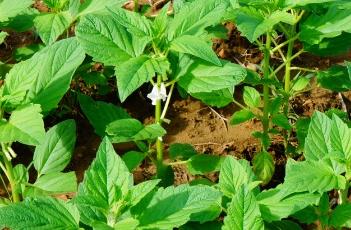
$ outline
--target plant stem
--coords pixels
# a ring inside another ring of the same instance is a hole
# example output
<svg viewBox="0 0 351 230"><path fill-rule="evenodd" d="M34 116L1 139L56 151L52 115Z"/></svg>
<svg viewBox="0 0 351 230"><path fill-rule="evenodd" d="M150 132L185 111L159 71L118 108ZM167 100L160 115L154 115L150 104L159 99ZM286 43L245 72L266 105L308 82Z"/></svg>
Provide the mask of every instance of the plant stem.
<svg viewBox="0 0 351 230"><path fill-rule="evenodd" d="M13 202L18 202L20 201L20 197L18 191L17 192L17 187L14 176L13 167L11 161L6 158L5 154L1 154L3 155L3 159L6 169L6 174L9 181L11 187L12 197Z"/></svg>
<svg viewBox="0 0 351 230"><path fill-rule="evenodd" d="M288 49L286 56L285 67L284 85L285 92L288 94L290 92L291 78L291 64L292 58L291 60L294 44L294 40L290 39L289 38ZM295 33L295 26L293 26L292 31L292 33Z"/></svg>
<svg viewBox="0 0 351 230"><path fill-rule="evenodd" d="M269 126L269 86L265 84L263 87L263 92L264 104L262 121L263 127L263 132L265 136L268 136ZM270 57L271 41L271 37L270 33L267 33L266 39L266 43L264 51L264 60L263 71L264 77L267 81L270 77L270 73L269 71L270 65ZM266 146L263 141L262 147L263 145L263 150L267 151L268 146Z"/></svg>
<svg viewBox="0 0 351 230"><path fill-rule="evenodd" d="M134 12L139 12L139 0L134 0Z"/></svg>
<svg viewBox="0 0 351 230"><path fill-rule="evenodd" d="M173 91L174 90L175 82L171 84L170 90L168 94L167 99L162 112L161 116L161 120L163 120L165 118L169 105Z"/></svg>
<svg viewBox="0 0 351 230"><path fill-rule="evenodd" d="M163 145L162 140L161 138L157 138L156 141L156 145L157 163L161 165L162 165L163 159ZM156 123L161 125L162 121L161 116L162 109L161 100L157 100L156 102L155 111L155 121ZM157 75L157 84L159 88L160 86L162 81L162 77L161 75Z"/></svg>
<svg viewBox="0 0 351 230"><path fill-rule="evenodd" d="M339 204L343 204L348 203L348 193L350 185L350 184L351 183L347 182L345 189L341 190L338 191L339 197Z"/></svg>

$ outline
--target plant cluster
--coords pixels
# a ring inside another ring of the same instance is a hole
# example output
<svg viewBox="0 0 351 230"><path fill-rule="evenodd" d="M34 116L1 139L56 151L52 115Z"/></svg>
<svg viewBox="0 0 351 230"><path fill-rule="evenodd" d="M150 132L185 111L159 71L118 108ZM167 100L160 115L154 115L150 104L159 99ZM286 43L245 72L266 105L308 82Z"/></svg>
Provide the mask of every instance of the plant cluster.
<svg viewBox="0 0 351 230"><path fill-rule="evenodd" d="M17 64L8 61L0 64L2 83L0 87L0 178L9 197L0 198L0 228L21 229L175 229L302 229L301 224L319 223L321 229L351 227L351 205L348 197L351 177L351 132L347 113L333 109L326 113L316 112L311 118L299 117L293 110L290 102L297 95L318 86L337 92L348 91L351 87L351 64L347 62L322 71L295 66L293 61L306 52L322 56L338 55L350 51L351 5L347 0L261 0L257 1L237 0L176 0L167 3L154 15L145 14L148 10L147 6L130 11L123 8L125 0L43 0L49 11L42 13L32 8L33 0L1 0L0 5L0 43L5 42L9 31L21 31L34 30L43 43L17 49L12 58ZM166 158L163 138L167 133L163 125L172 121L166 118L175 91L183 97L191 96L210 106L219 108L234 103L241 109L233 114L230 122L234 125L253 119L261 121L263 131L252 133L262 143L252 162L230 156L222 157L210 154L200 154L188 143L171 144ZM64 95L69 91L72 79L82 77L87 85L97 85L99 94L103 95L112 91L110 83L115 82L119 99L122 103L144 84L149 91L145 98L155 107L153 124L144 124L115 104L95 100L81 92L72 92L82 111L102 140L95 159L84 175L83 181L78 185L75 173L66 171L72 157L76 140L76 125L73 119L65 120L45 130L44 118L54 113ZM212 49L212 39L223 36L223 25L227 22L233 22L244 37L263 52L263 61L256 72L218 57ZM284 180L274 188L264 189L274 174L274 160L269 151L274 135L283 137L287 161ZM146 160L151 162L158 168L154 179L134 184L132 171ZM28 165L13 163L17 155L12 144L16 142L29 146L34 153L32 162ZM173 165L185 165L189 173L198 177L190 183L174 186ZM119 143L133 143L136 149L125 153L120 157L112 146ZM218 184L206 179L205 174L219 172ZM234 90L239 84L243 85L242 98L233 98ZM73 198L68 200L57 199L57 195L73 193ZM299 146L293 148L291 140L296 135ZM96 62L102 66L101 71L94 68Z"/></svg>

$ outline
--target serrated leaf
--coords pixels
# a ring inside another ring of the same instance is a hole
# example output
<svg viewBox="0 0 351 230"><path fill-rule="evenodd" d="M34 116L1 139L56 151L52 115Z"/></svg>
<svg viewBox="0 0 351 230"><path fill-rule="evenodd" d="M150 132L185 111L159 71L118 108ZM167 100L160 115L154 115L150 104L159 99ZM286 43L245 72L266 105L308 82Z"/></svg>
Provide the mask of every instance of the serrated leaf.
<svg viewBox="0 0 351 230"><path fill-rule="evenodd" d="M311 4L323 4L325 3L339 1L337 0L285 0L285 3L283 3L287 6L294 7L299 6L303 6Z"/></svg>
<svg viewBox="0 0 351 230"><path fill-rule="evenodd" d="M33 0L4 0L0 2L0 22L4 22L17 15L26 9L30 7L31 4L33 4Z"/></svg>
<svg viewBox="0 0 351 230"><path fill-rule="evenodd" d="M338 151L343 154L346 160L350 160L351 158L351 131L347 125L347 124L342 121L338 116L334 114L332 118L331 131L330 135L331 145L333 149L334 150Z"/></svg>
<svg viewBox="0 0 351 230"><path fill-rule="evenodd" d="M224 89L231 88L243 81L246 75L246 70L239 65L228 62L222 60L222 67L212 65L208 63L197 61L192 65L190 67L186 74L180 77L178 84L190 94L197 93L211 92Z"/></svg>
<svg viewBox="0 0 351 230"><path fill-rule="evenodd" d="M122 158L124 162L128 168L131 173L136 167L138 167L141 162L145 159L146 155L145 153L134 151L130 151L126 153L122 156Z"/></svg>
<svg viewBox="0 0 351 230"><path fill-rule="evenodd" d="M181 185L177 187L170 186L164 189L160 188L154 195L150 202L142 209L138 209L137 219L140 221L139 229L150 229L154 228L161 229L167 229L179 227L189 221L192 215L205 211L214 206L220 206L221 198L221 194L215 189L207 186L199 185L195 186Z"/></svg>
<svg viewBox="0 0 351 230"><path fill-rule="evenodd" d="M47 13L41 14L34 19L34 25L41 39L44 43L44 44L49 45L55 42L62 33L67 29L72 21L72 19L69 13L67 12L61 12L57 13Z"/></svg>
<svg viewBox="0 0 351 230"><path fill-rule="evenodd" d="M254 107L254 108L259 106L261 101L261 98L259 92L254 88L247 86L245 86L244 89L243 95L243 99L246 105L248 105L250 107Z"/></svg>
<svg viewBox="0 0 351 230"><path fill-rule="evenodd" d="M310 81L310 78L304 77L300 77L293 83L293 87L290 89L293 91L300 91L306 88Z"/></svg>
<svg viewBox="0 0 351 230"><path fill-rule="evenodd" d="M53 173L49 173L42 176L37 179L33 185L34 186L46 192L46 193L51 195L68 193L72 192L76 192L77 188L77 180L76 176L74 172L63 173L59 172L55 172Z"/></svg>
<svg viewBox="0 0 351 230"><path fill-rule="evenodd" d="M276 114L274 115L273 115L272 119L272 123L286 130L291 130L292 127L291 127L288 117L287 117L283 114Z"/></svg>
<svg viewBox="0 0 351 230"><path fill-rule="evenodd" d="M317 161L323 158L328 155L330 148L330 139L331 121L327 116L322 113L317 111L312 117L305 143L304 155L307 160L312 160Z"/></svg>
<svg viewBox="0 0 351 230"><path fill-rule="evenodd" d="M128 192L133 183L133 178L123 161L115 152L112 145L108 139L109 138L104 138L98 150L96 158L85 173L83 182L79 186L77 195L75 201L81 214L81 221L86 224L91 224L95 221L101 221L106 223L108 217L113 211L113 207L119 200L121 196L125 196Z"/></svg>
<svg viewBox="0 0 351 230"><path fill-rule="evenodd" d="M235 125L240 124L249 120L250 120L256 116L249 110L247 109L243 109L239 111L236 111L233 115L230 120L230 123L231 125Z"/></svg>
<svg viewBox="0 0 351 230"><path fill-rule="evenodd" d="M174 18L171 22L168 28L168 39L171 40L182 35L198 35L202 33L205 28L218 23L222 17L223 13L224 13L227 6L227 2L220 0L210 0L204 1L198 0L183 6L180 11L176 13Z"/></svg>
<svg viewBox="0 0 351 230"><path fill-rule="evenodd" d="M177 38L171 42L170 50L171 49L181 53L191 54L192 55L202 59L218 66L222 65L220 61L215 53L212 49L211 44L209 44L202 40L198 37L189 35L184 35L182 36Z"/></svg>
<svg viewBox="0 0 351 230"><path fill-rule="evenodd" d="M203 174L218 171L220 170L221 164L223 160L220 156L201 154L191 157L187 162L187 167L190 173L194 175L201 174L199 175Z"/></svg>
<svg viewBox="0 0 351 230"><path fill-rule="evenodd" d="M143 55L135 58L132 58L128 61L116 67L116 71L117 83L118 91L121 102L124 102L128 96L136 90L143 84L149 81L158 73L165 73L169 67L169 63L164 59L157 59L148 57L148 56Z"/></svg>
<svg viewBox="0 0 351 230"><path fill-rule="evenodd" d="M334 91L339 92L349 91L351 88L351 83L350 74L347 67L339 65L335 65L330 68L324 71L319 71L317 74L317 80L320 85L324 88Z"/></svg>
<svg viewBox="0 0 351 230"><path fill-rule="evenodd" d="M44 174L59 172L63 170L67 166L71 159L73 152L75 144L76 138L76 126L74 120L67 120L60 123L49 129L49 130L45 135L45 137L41 143L36 147L33 158L34 166L37 171L39 175Z"/></svg>
<svg viewBox="0 0 351 230"><path fill-rule="evenodd" d="M265 229L268 230L303 230L300 226L300 225L290 220L281 220L283 221L278 221L270 223L265 223Z"/></svg>
<svg viewBox="0 0 351 230"><path fill-rule="evenodd" d="M148 41L133 36L121 25L115 20L111 14L103 12L98 14L88 14L82 18L76 29L76 35L78 40L86 52L93 57L95 61L101 62L107 65L116 66L134 57L141 55Z"/></svg>
<svg viewBox="0 0 351 230"><path fill-rule="evenodd" d="M108 124L116 120L130 118L129 114L123 109L113 104L100 101L95 101L91 98L82 94L79 94L78 97L79 102L84 114L88 119L90 123L94 128L96 133L100 136L105 136L105 131Z"/></svg>
<svg viewBox="0 0 351 230"><path fill-rule="evenodd" d="M351 204L347 203L346 204L342 204L337 206L333 211L330 217L329 224L330 222L330 225L337 228L338 227L344 227L351 228L351 218L350 220L351 212Z"/></svg>
<svg viewBox="0 0 351 230"><path fill-rule="evenodd" d="M72 76L85 57L83 49L79 45L75 38L68 38L55 43L39 51L29 59L18 64L16 64L6 76L4 88L3 92L3 96L6 101L5 107L14 107L22 104L33 103L40 104L43 112L48 112L52 109L55 108L63 96L69 88Z"/></svg>
<svg viewBox="0 0 351 230"><path fill-rule="evenodd" d="M145 181L139 184L134 186L130 191L131 193L131 197L129 203L131 207L135 206L136 205L147 195L153 190L157 187L156 186L160 183L160 180L156 180L158 179L154 180Z"/></svg>
<svg viewBox="0 0 351 230"><path fill-rule="evenodd" d="M230 230L234 229L243 230L257 230L264 229L263 219L262 219L258 204L254 195L250 191L249 189L242 185L238 190L235 196L233 196L232 200L228 208L227 215L224 219L224 225L221 230Z"/></svg>
<svg viewBox="0 0 351 230"><path fill-rule="evenodd" d="M114 225L114 229L117 230L133 230L137 229L138 225L139 225L139 221L135 219L131 218L127 218L125 219L124 219L118 222Z"/></svg>
<svg viewBox="0 0 351 230"><path fill-rule="evenodd" d="M215 90L211 92L207 92L191 93L191 96L202 101L204 103L210 106L215 107L221 108L226 106L232 102L233 100L233 95L234 91L233 87L229 88L219 90Z"/></svg>
<svg viewBox="0 0 351 230"><path fill-rule="evenodd" d="M15 203L0 209L0 227L7 227L12 229L25 230L48 229L75 230L79 230L79 214L77 208L71 204L68 204L63 201L48 197L43 198L31 198L27 199L20 203Z"/></svg>
<svg viewBox="0 0 351 230"><path fill-rule="evenodd" d="M20 107L13 111L8 121L0 120L0 141L3 143L15 142L17 141L24 144L29 145L37 145L41 143L44 138L45 133L44 124L41 113L41 109L39 105L28 104L28 105Z"/></svg>
<svg viewBox="0 0 351 230"><path fill-rule="evenodd" d="M186 160L196 155L197 153L197 152L192 145L188 144L177 143L170 145L169 152L170 158L173 159L173 160L178 158L182 160Z"/></svg>
<svg viewBox="0 0 351 230"><path fill-rule="evenodd" d="M287 185L291 186L297 192L307 191L311 192L324 192L329 191L333 189L343 189L346 182L344 176L339 175L326 163L322 161L310 161L296 162L293 160L289 159L286 168L286 175L284 180Z"/></svg>
<svg viewBox="0 0 351 230"><path fill-rule="evenodd" d="M272 156L267 152L261 152L257 154L256 154L253 160L253 169L258 178L265 184L269 183L274 173L275 169L274 160Z"/></svg>
<svg viewBox="0 0 351 230"><path fill-rule="evenodd" d="M125 2L125 0L85 0L84 2L80 4L79 3L75 3L78 5L79 4L78 15L76 16L83 16L81 15L91 14L95 12L105 10L106 7L121 7Z"/></svg>

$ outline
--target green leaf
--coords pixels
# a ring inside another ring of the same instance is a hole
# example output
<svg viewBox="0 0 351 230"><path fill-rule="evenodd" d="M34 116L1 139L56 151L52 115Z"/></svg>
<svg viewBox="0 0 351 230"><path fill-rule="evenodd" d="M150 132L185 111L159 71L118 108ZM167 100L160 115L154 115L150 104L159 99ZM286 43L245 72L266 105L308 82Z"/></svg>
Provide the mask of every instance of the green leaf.
<svg viewBox="0 0 351 230"><path fill-rule="evenodd" d="M310 161L296 162L293 160L289 159L287 164L286 169L285 183L293 188L293 190L297 192L308 191L312 193L317 191L320 192L324 192L329 191L333 189L343 189L345 186L345 179L343 176L339 175L334 172L333 168L326 163L321 161Z"/></svg>
<svg viewBox="0 0 351 230"><path fill-rule="evenodd" d="M73 74L77 68L83 61L85 57L83 49L79 45L75 38L68 38L55 43L39 51L29 59L14 66L6 76L3 94L4 99L6 99L5 107L13 107L21 104L32 103L40 104L42 108L43 112L48 112L52 109L55 108L63 96L69 88Z"/></svg>
<svg viewBox="0 0 351 230"><path fill-rule="evenodd" d="M171 22L168 28L168 40L174 40L172 39L183 35L197 35L202 34L205 28L219 23L224 13L227 6L226 1L218 0L209 0L205 1L197 0L189 4L185 5L181 9L180 11L176 13L174 18Z"/></svg>
<svg viewBox="0 0 351 230"><path fill-rule="evenodd" d="M74 172L63 173L59 172L56 172L52 173L46 174L38 178L34 184L33 184L35 187L40 189L46 192L51 195L68 193L77 191L77 180L76 176Z"/></svg>
<svg viewBox="0 0 351 230"><path fill-rule="evenodd" d="M306 88L309 83L311 79L306 77L298 77L298 79L297 80L293 82L293 88L292 86L291 90L297 92L302 90Z"/></svg>
<svg viewBox="0 0 351 230"><path fill-rule="evenodd" d="M71 159L74 149L76 138L76 126L74 120L67 120L60 123L49 129L40 145L37 146L34 153L33 160L35 169L37 170L39 175L44 174L59 172L63 170L67 166Z"/></svg>
<svg viewBox="0 0 351 230"><path fill-rule="evenodd" d="M106 131L110 138L113 143L117 143L133 141L151 140L156 138L161 137L167 133L162 127L162 126L158 124L154 124L148 125L144 127L142 123L135 119L121 119L115 121L111 123L107 126Z"/></svg>
<svg viewBox="0 0 351 230"><path fill-rule="evenodd" d="M79 11L78 9L79 14L76 17L88 14L91 14L95 12L105 10L106 7L113 7L113 6L117 7L121 7L125 2L124 0L85 0L84 2L79 5ZM78 4L80 3L75 3Z"/></svg>
<svg viewBox="0 0 351 230"><path fill-rule="evenodd" d="M304 6L310 4L321 4L331 2L335 2L339 0L285 0L285 6L294 7L300 6Z"/></svg>
<svg viewBox="0 0 351 230"><path fill-rule="evenodd" d="M128 60L132 57L138 56L142 53L146 43L142 44L140 40L138 41L109 14L105 13L101 13L99 14L88 14L81 19L76 29L76 35L78 40L86 52L93 57L94 60L112 66L122 63Z"/></svg>
<svg viewBox="0 0 351 230"><path fill-rule="evenodd" d="M222 161L219 178L219 183L218 183L221 191L225 196L230 197L234 196L241 186L250 182L251 178L252 175L249 174L246 167L243 165L233 157L231 156L227 156L223 162Z"/></svg>
<svg viewBox="0 0 351 230"><path fill-rule="evenodd" d="M258 177L263 183L264 184L268 184L272 177L274 173L275 169L274 160L272 156L267 152L264 151L257 154L255 156L252 163L253 163L253 169L255 173Z"/></svg>
<svg viewBox="0 0 351 230"><path fill-rule="evenodd" d="M101 221L106 223L107 217L113 213L113 206L119 201L121 196L125 196L133 183L133 178L123 161L115 152L112 145L108 139L109 138L104 138L98 150L96 158L85 173L83 182L79 186L77 195L75 201L81 214L81 221L86 224L91 224L95 221Z"/></svg>
<svg viewBox="0 0 351 230"><path fill-rule="evenodd" d="M313 44L313 45L306 43L304 45L304 49L309 52L323 57L328 56L336 56L344 54L346 54L350 51L351 47L351 43L349 41L351 38L351 33L347 33L343 32L342 34L336 37L330 38L326 38L317 44Z"/></svg>
<svg viewBox="0 0 351 230"><path fill-rule="evenodd" d="M191 93L191 96L200 100L204 103L210 106L215 107L221 108L226 106L231 103L232 103L233 99L233 94L234 90L233 87L230 88L218 90L215 90L211 92L207 92Z"/></svg>
<svg viewBox="0 0 351 230"><path fill-rule="evenodd" d="M118 222L116 222L118 223L114 225L114 229L117 230L133 230L137 229L138 225L139 225L139 221L135 219L131 218L127 218L122 220Z"/></svg>
<svg viewBox="0 0 351 230"><path fill-rule="evenodd" d="M169 66L169 62L165 59L157 59L148 57L148 56L143 55L135 58L132 58L126 62L116 67L117 84L119 96L121 103L125 101L127 97L145 83L150 81L154 77L156 72L159 73L165 73Z"/></svg>
<svg viewBox="0 0 351 230"><path fill-rule="evenodd" d="M91 98L82 94L78 94L78 99L82 110L84 114L88 119L90 123L94 128L96 133L101 137L105 136L105 131L108 124L116 120L130 118L129 114L123 109L113 104L100 101L95 101Z"/></svg>
<svg viewBox="0 0 351 230"><path fill-rule="evenodd" d="M297 193L289 192L289 187L284 184L280 185L273 189L262 191L257 197L257 201L260 207L262 217L266 222L278 221L282 219L286 218L310 205L314 205L318 204L321 195L318 193L303 192Z"/></svg>
<svg viewBox="0 0 351 230"><path fill-rule="evenodd" d="M254 88L247 86L245 86L244 89L243 95L243 99L246 105L249 105L247 106L255 108L258 107L260 105L261 99L259 92Z"/></svg>
<svg viewBox="0 0 351 230"><path fill-rule="evenodd" d="M278 10L273 11L271 15L264 15L257 9L253 7L242 7L235 15L235 22L239 30L250 42L254 42L262 35L272 30L276 24L282 22L287 23L291 25L294 24L295 20L294 16L289 13L284 11Z"/></svg>
<svg viewBox="0 0 351 230"><path fill-rule="evenodd" d="M330 68L327 70L323 71L319 71L317 74L317 79L319 84L324 88L329 89L333 91L340 92L349 91L351 88L351 76L348 70L351 66L349 63L347 67L339 65L335 65Z"/></svg>
<svg viewBox="0 0 351 230"><path fill-rule="evenodd" d="M141 162L145 159L146 155L145 153L134 151L130 151L126 153L122 156L122 158L123 160L130 172L131 172L137 167L138 167Z"/></svg>
<svg viewBox="0 0 351 230"><path fill-rule="evenodd" d="M297 212L292 215L293 218L298 220L301 223L311 224L318 220L319 218L319 214L314 206L309 206Z"/></svg>
<svg viewBox="0 0 351 230"><path fill-rule="evenodd" d="M43 0L43 1L48 7L57 11L59 11L63 9L69 1L70 0Z"/></svg>
<svg viewBox="0 0 351 230"><path fill-rule="evenodd" d="M351 212L351 204L347 203L346 204L342 204L337 206L333 211L330 217L330 222L329 220L330 225L337 228L338 227L344 227L351 228L351 218L350 220Z"/></svg>
<svg viewBox="0 0 351 230"><path fill-rule="evenodd" d="M219 171L221 166L222 160L223 159L219 156L202 154L201 154L191 157L187 162L187 166L190 173L194 175L201 174L209 173L212 172Z"/></svg>
<svg viewBox="0 0 351 230"><path fill-rule="evenodd" d="M312 117L307 136L305 142L305 148L304 155L307 160L312 160L317 161L323 158L328 155L330 148L330 139L331 121L327 116L322 113L317 111Z"/></svg>
<svg viewBox="0 0 351 230"><path fill-rule="evenodd" d="M289 119L283 114L277 114L273 115L272 119L272 123L286 130L291 130L292 128L290 124Z"/></svg>
<svg viewBox="0 0 351 230"><path fill-rule="evenodd" d="M209 44L202 40L201 38L189 35L184 35L182 36L177 38L171 42L171 44L170 49L182 53L190 54L197 57L209 62L218 66L222 65L220 61L215 53L212 49L211 44Z"/></svg>
<svg viewBox="0 0 351 230"><path fill-rule="evenodd" d="M309 44L317 44L326 38L333 38L338 36L342 34L342 32L346 32L351 33L351 24L349 23L351 19L351 8L346 8L336 6L338 5L334 5L329 7L327 12L320 15L316 14L313 14L308 17L306 21L302 23L301 28L300 36L300 40Z"/></svg>
<svg viewBox="0 0 351 230"><path fill-rule="evenodd" d="M34 19L34 25L41 39L44 43L44 44L49 45L55 42L58 38L69 26L72 20L71 15L67 12L60 12L58 13L51 13L41 14Z"/></svg>
<svg viewBox="0 0 351 230"><path fill-rule="evenodd" d="M264 225L263 222L257 201L256 201L255 197L249 189L242 185L238 190L235 196L233 196L232 200L228 208L227 215L224 219L224 226L221 228L224 230L230 230L234 229L243 230L255 230L264 229Z"/></svg>
<svg viewBox="0 0 351 230"><path fill-rule="evenodd" d="M332 149L338 151L344 155L346 160L350 160L351 158L351 131L347 125L347 124L342 121L338 116L334 114L332 118L331 133L331 137L330 137Z"/></svg>
<svg viewBox="0 0 351 230"><path fill-rule="evenodd" d="M246 70L239 65L228 62L222 60L222 67L212 65L208 63L197 61L191 66L186 74L180 77L178 84L190 94L196 93L211 92L218 90L224 89L231 88L236 85L243 81L246 75Z"/></svg>
<svg viewBox="0 0 351 230"><path fill-rule="evenodd" d="M4 143L8 143L17 141L23 144L30 145L37 145L41 143L44 138L45 134L44 124L41 113L41 109L39 105L29 104L25 106L22 106L13 111L8 121L0 120L0 142Z"/></svg>
<svg viewBox="0 0 351 230"><path fill-rule="evenodd" d="M254 118L255 116L250 110L246 109L243 109L239 111L236 111L233 115L230 120L230 124L233 125L241 124L241 123L245 122Z"/></svg>
<svg viewBox="0 0 351 230"><path fill-rule="evenodd" d="M192 215L203 212L214 206L220 207L221 199L221 194L215 189L207 186L199 185L195 186L181 185L177 187L170 186L164 189L160 188L154 195L149 203L143 207L138 207L136 215L140 223L139 227L142 229L167 229L176 228L184 224L190 220Z"/></svg>
<svg viewBox="0 0 351 230"><path fill-rule="evenodd" d="M33 4L33 0L2 0L0 3L0 22L8 21L11 18L17 15L26 9L30 7L31 4Z"/></svg>
<svg viewBox="0 0 351 230"><path fill-rule="evenodd" d="M279 221L270 223L265 223L265 229L268 230L303 230L300 226L300 225L292 221L288 220L281 220L283 221Z"/></svg>
<svg viewBox="0 0 351 230"><path fill-rule="evenodd" d="M197 152L192 145L188 144L175 143L175 144L170 145L169 152L170 158L173 159L173 160L178 158L182 160L186 160L198 154L197 153Z"/></svg>
<svg viewBox="0 0 351 230"><path fill-rule="evenodd" d="M52 229L79 230L79 215L78 211L75 206L53 198L49 197L44 198L33 198L27 199L22 202L9 205L0 209L0 227L3 226L12 229L25 230L48 229Z"/></svg>
<svg viewBox="0 0 351 230"><path fill-rule="evenodd" d="M296 123L296 132L299 144L299 148L302 150L303 150L305 143L305 139L308 133L308 131L311 119L310 118L306 118L302 117L298 119Z"/></svg>
<svg viewBox="0 0 351 230"><path fill-rule="evenodd" d="M147 195L153 190L157 187L156 186L160 183L160 180L156 179L157 180L153 180L145 181L133 187L130 192L131 192L131 197L129 203L131 208L132 207L136 205Z"/></svg>

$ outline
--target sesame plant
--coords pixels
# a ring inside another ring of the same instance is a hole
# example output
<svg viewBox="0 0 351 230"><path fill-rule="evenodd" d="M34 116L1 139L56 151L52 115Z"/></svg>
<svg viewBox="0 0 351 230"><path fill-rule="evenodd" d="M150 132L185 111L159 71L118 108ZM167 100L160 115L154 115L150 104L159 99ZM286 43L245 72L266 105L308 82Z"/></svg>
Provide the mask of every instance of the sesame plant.
<svg viewBox="0 0 351 230"><path fill-rule="evenodd" d="M316 75L320 86L341 92L349 89L349 75L345 66L336 66L326 71L320 71L303 67L294 66L294 61L306 52L322 56L333 56L345 53L350 49L349 37L350 28L344 24L350 21L350 5L345 1L307 1L303 0L295 1L268 0L262 1L242 1L231 1L231 8L226 19L233 21L242 35L252 43L258 46L263 54L263 60L258 69L259 74L250 73L245 81L248 85L243 88L243 96L244 106L234 98L234 102L243 109L234 113L230 123L235 125L254 118L259 119L262 124L262 131L253 133L255 137L261 140L261 152L255 156L253 163L264 181L268 182L273 174L274 170L273 159L268 152L271 142L272 135L280 134L283 138L285 151L289 156L295 156L296 150L290 143L291 134L297 129L295 125L298 119L291 107L290 101L297 95L313 88L312 78ZM262 94L256 89L252 86L262 86ZM306 122L302 120L301 125L306 127ZM276 64L277 60L281 63Z"/></svg>
<svg viewBox="0 0 351 230"><path fill-rule="evenodd" d="M86 115L95 128L96 132L102 136L108 135L113 143L129 142L134 141L141 151L140 156L148 157L158 166L158 174L169 171L170 167L164 167L163 141L161 137L167 133L161 125L171 122L167 117L167 113L174 90L178 89L182 94L188 94L211 105L222 99L220 95L233 95L234 87L246 77L246 70L240 66L218 58L212 49L211 40L214 36L209 29L219 23L228 5L228 1L216 0L210 0L205 2L197 0L190 3L179 1L173 9L173 14L168 16L170 4L165 5L155 18L148 18L138 13L125 10L119 7L108 7L103 11L82 17L76 28L76 36L86 53L93 57L94 61L100 62L107 66L115 66L118 95L122 103L134 92L146 83L152 86L152 91L146 96L155 107L154 124L145 126L140 122L120 110L103 103L98 104L109 110L114 110L110 117L102 120L96 119L96 115L91 103L84 96L80 97L81 106Z"/></svg>

